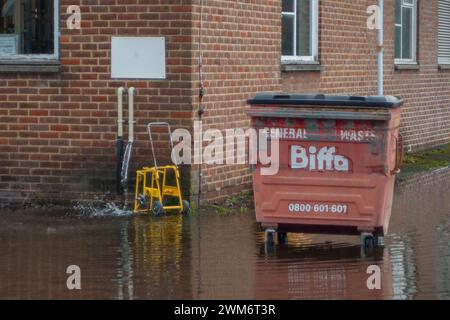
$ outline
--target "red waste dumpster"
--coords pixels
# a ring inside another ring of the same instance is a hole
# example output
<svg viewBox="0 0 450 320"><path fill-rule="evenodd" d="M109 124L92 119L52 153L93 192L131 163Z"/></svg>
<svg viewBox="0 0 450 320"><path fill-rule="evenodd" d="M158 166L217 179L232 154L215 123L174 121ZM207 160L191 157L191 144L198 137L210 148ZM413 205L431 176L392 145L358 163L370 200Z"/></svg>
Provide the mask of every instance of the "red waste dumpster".
<svg viewBox="0 0 450 320"><path fill-rule="evenodd" d="M400 170L403 152L402 140L399 134L401 98L390 96L348 96L262 93L247 102L251 107L246 111L251 118L252 127L263 132L267 137L279 139L279 169L276 175L261 175L261 163L257 164L253 173L254 196L257 220L263 228L277 231L281 233L295 231L304 232L370 235L373 239L384 236L387 232L392 205L395 176Z"/></svg>

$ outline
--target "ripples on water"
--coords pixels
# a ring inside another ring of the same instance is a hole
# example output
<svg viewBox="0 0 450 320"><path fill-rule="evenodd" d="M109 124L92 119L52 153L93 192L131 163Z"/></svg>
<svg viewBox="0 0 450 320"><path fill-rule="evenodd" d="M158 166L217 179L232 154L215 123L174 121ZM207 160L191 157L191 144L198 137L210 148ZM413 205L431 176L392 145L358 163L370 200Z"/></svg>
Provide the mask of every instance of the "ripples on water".
<svg viewBox="0 0 450 320"><path fill-rule="evenodd" d="M105 217L117 217L130 216L134 213L130 210L125 208L114 203L107 203L101 206L88 203L79 203L74 206L70 213L65 214L67 215L76 215L82 217L90 218Z"/></svg>
<svg viewBox="0 0 450 320"><path fill-rule="evenodd" d="M397 188L389 236L385 238L386 246L370 255L361 254L358 237L289 234L288 245L267 247L263 243L263 234L258 232L253 213L239 213L227 215L208 213L186 217L175 215L161 217L137 216L113 204L108 204L100 208L92 205L78 205L67 214L13 212L0 214L0 298L59 298L156 299L404 299L427 298L450 299L450 194L449 171L435 175L430 174ZM66 289L66 267L73 264L79 265L82 273L82 290L74 292ZM381 290L369 291L366 286L366 268L371 265L378 265L382 271Z"/></svg>

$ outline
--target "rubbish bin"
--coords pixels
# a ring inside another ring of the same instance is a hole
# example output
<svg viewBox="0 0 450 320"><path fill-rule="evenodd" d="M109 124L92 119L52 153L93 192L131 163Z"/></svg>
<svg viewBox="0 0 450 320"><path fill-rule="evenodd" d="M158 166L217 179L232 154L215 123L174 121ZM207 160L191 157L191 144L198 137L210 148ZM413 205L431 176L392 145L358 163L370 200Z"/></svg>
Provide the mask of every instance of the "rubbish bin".
<svg viewBox="0 0 450 320"><path fill-rule="evenodd" d="M257 222L265 229L281 233L297 231L304 232L343 234L362 234L364 242L368 239L375 241L387 233L392 206L395 177L400 170L403 154L403 143L399 134L401 98L390 96L352 96L261 93L249 100L247 113L251 118L252 127L256 129L272 139L279 138L279 171L273 175L261 175L261 163L256 164L253 175L254 196Z"/></svg>

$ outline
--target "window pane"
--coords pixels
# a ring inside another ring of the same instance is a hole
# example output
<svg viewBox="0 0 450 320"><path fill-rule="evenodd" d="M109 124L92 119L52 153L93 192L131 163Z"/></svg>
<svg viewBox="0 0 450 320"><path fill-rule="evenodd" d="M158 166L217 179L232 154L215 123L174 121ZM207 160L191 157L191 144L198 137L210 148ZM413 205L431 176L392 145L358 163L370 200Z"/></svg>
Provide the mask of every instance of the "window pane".
<svg viewBox="0 0 450 320"><path fill-rule="evenodd" d="M413 10L410 8L403 7L402 28L402 58L405 59L412 59L412 24Z"/></svg>
<svg viewBox="0 0 450 320"><path fill-rule="evenodd" d="M294 1L296 0L282 0L282 11L285 12L294 12Z"/></svg>
<svg viewBox="0 0 450 320"><path fill-rule="evenodd" d="M297 0L297 55L302 56L312 56L311 49L311 0Z"/></svg>
<svg viewBox="0 0 450 320"><path fill-rule="evenodd" d="M403 0L395 0L395 24L401 24L402 22L401 15L401 11L402 5L401 7L402 1Z"/></svg>
<svg viewBox="0 0 450 320"><path fill-rule="evenodd" d="M0 55L29 54L53 54L54 28L53 7L54 1L50 0L28 0L24 1L18 0L12 1L0 0Z"/></svg>
<svg viewBox="0 0 450 320"><path fill-rule="evenodd" d="M401 59L401 39L402 29L400 26L396 26L395 29L395 59Z"/></svg>
<svg viewBox="0 0 450 320"><path fill-rule="evenodd" d="M294 16L292 15L283 15L282 18L282 55L290 56L294 55L294 44L293 40L294 36L293 32L294 22Z"/></svg>

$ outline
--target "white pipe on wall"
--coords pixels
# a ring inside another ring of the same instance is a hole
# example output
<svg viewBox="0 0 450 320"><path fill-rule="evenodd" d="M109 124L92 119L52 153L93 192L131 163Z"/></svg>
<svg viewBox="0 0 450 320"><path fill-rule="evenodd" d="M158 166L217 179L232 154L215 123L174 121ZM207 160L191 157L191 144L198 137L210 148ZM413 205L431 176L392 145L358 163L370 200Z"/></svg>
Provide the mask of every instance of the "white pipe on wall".
<svg viewBox="0 0 450 320"><path fill-rule="evenodd" d="M128 141L133 143L134 139L134 122L135 124L134 117L134 98L135 88L131 86L128 90L128 106L129 110L128 117L128 122L129 126L128 131L129 138Z"/></svg>
<svg viewBox="0 0 450 320"><path fill-rule="evenodd" d="M118 137L123 137L123 122L124 124L123 115L123 93L125 92L125 88L123 87L119 87L117 90L118 107L117 112L118 110L118 121L117 119L118 127Z"/></svg>
<svg viewBox="0 0 450 320"><path fill-rule="evenodd" d="M378 35L377 39L378 53L377 61L378 67L378 95L380 96L384 95L384 72L383 63L384 59L383 55L384 45L384 21L383 17L384 13L384 0L378 0L378 1L377 30Z"/></svg>

